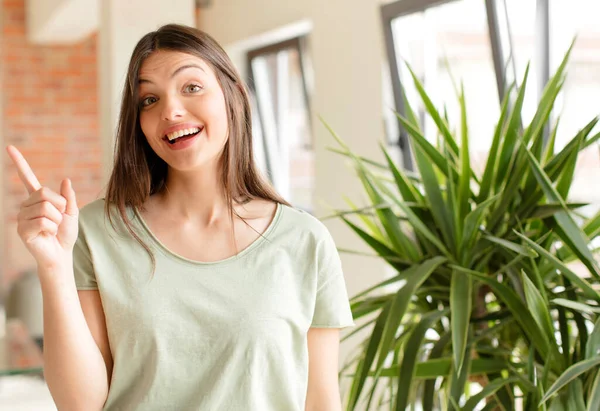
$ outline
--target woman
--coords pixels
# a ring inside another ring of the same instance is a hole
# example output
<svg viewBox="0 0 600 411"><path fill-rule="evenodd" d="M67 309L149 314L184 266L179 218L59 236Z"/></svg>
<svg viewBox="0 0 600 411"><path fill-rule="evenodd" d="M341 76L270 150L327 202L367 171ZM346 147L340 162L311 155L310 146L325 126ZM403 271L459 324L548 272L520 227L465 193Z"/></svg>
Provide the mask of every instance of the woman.
<svg viewBox="0 0 600 411"><path fill-rule="evenodd" d="M115 163L105 197L78 210L75 193L68 178L61 183L60 194L41 186L17 148L7 148L30 195L23 204L18 219L18 233L37 262L44 298L45 376L59 410L249 410L264 411L341 410L338 382L339 329L353 324L339 258L333 241L323 224L308 214L290 207L260 176L253 161L250 109L246 89L224 50L210 37L199 30L169 24L143 37L133 51L124 91L117 136Z"/></svg>

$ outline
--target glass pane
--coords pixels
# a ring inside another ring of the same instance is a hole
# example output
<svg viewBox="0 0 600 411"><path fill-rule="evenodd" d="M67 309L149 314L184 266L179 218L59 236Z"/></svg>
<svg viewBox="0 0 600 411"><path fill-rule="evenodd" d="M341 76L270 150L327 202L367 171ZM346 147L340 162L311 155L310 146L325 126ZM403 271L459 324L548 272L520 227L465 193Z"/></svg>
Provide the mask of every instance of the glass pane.
<svg viewBox="0 0 600 411"><path fill-rule="evenodd" d="M493 135L494 126L499 116L499 106L497 89L487 25L485 3L479 0L465 0L453 2L394 19L392 25L401 81L413 109L418 110L426 136L432 142L437 138L436 125L428 118L424 121L425 116L411 78L404 62L408 62L423 83L426 90L438 108L446 107L451 128L458 129L460 116L458 98L452 81L451 73L459 87L462 80L465 90L471 153L473 166L477 171L482 169Z"/></svg>
<svg viewBox="0 0 600 411"><path fill-rule="evenodd" d="M252 61L257 97L261 115L261 128L265 148L266 163L270 169L270 176L278 191L295 206L307 210L312 210L312 195L314 184L314 156L307 103L304 94L299 52L295 47L277 52L256 57Z"/></svg>
<svg viewBox="0 0 600 411"><path fill-rule="evenodd" d="M254 94L250 94L250 98L252 114L252 125L253 145L254 155L255 161L260 170L264 175L268 175L269 171L266 161L266 154L264 144L264 137L262 129L260 120L258 117L258 111L256 97Z"/></svg>
<svg viewBox="0 0 600 411"><path fill-rule="evenodd" d="M584 125L600 114L600 26L597 21L600 10L600 3L596 0L573 0L568 2L550 1L551 74L556 70L575 35L577 39L571 56L563 92L554 113L555 116L560 116L560 123L557 135L557 150L561 149ZM592 206L585 210L586 214L595 213L600 207L600 154L598 145L593 145L581 153L575 173L575 179L568 196L573 201L591 202ZM592 134L600 132L598 125Z"/></svg>

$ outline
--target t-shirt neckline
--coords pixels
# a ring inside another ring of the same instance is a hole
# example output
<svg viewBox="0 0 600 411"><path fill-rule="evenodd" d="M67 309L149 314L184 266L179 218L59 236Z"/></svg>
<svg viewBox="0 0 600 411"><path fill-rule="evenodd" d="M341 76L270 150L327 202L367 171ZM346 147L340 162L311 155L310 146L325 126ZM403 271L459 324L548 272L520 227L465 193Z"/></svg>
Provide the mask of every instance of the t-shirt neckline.
<svg viewBox="0 0 600 411"><path fill-rule="evenodd" d="M282 203L277 203L275 213L267 227L261 235L248 246L236 254L221 260L211 261L204 261L192 260L174 252L161 242L154 234L137 209L134 212L136 217L146 232L155 244L167 255L191 264L201 266L211 266L223 264L236 260L250 253L265 241L270 234L274 231L280 219L282 213L283 207Z"/></svg>

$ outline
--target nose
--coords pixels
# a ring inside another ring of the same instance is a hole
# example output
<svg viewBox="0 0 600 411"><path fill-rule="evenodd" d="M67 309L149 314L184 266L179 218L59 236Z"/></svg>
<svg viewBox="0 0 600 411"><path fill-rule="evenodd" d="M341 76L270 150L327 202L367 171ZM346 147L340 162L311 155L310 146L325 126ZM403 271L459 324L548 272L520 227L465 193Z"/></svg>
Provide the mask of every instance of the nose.
<svg viewBox="0 0 600 411"><path fill-rule="evenodd" d="M163 101L162 118L167 121L172 121L182 117L185 113L185 109L181 101L177 97L173 96L164 96Z"/></svg>

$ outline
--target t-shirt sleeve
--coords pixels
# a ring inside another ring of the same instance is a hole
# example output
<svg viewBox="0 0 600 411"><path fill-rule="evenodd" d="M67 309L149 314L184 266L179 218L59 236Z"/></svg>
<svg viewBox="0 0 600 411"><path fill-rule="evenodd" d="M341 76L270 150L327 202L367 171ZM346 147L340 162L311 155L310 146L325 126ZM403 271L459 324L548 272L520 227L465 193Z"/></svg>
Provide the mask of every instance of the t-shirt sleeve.
<svg viewBox="0 0 600 411"><path fill-rule="evenodd" d="M343 328L355 325L354 324L340 258L334 242L329 232L325 228L325 234L317 246L317 289L315 309L311 326L319 328Z"/></svg>
<svg viewBox="0 0 600 411"><path fill-rule="evenodd" d="M94 269L93 262L83 228L80 223L78 238L74 246L73 255L73 264L74 274L77 290L97 290L98 288Z"/></svg>

